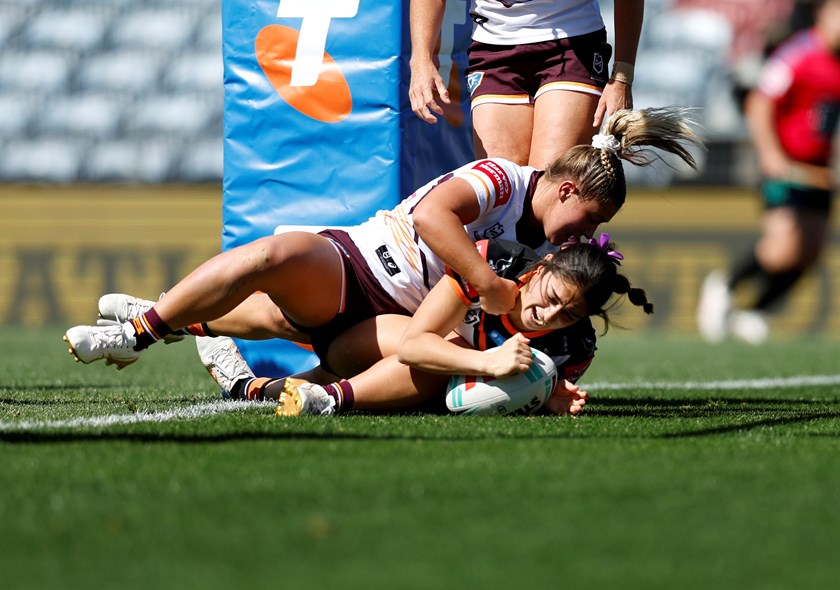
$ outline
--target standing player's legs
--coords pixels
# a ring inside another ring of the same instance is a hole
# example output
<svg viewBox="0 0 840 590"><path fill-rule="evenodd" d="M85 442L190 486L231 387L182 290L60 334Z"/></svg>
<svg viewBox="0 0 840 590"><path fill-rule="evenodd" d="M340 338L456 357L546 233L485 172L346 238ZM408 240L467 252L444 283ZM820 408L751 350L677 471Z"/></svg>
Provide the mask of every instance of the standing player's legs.
<svg viewBox="0 0 840 590"><path fill-rule="evenodd" d="M827 238L828 230L828 217L823 214L807 210L799 210L788 207L779 207L766 211L764 215L762 235L756 247L756 257L763 268L769 273L776 273L808 268L817 261Z"/></svg>
<svg viewBox="0 0 840 590"><path fill-rule="evenodd" d="M531 140L534 123L534 108L529 104L484 103L477 106L472 110L475 151L476 158L493 157L504 158L520 165L526 165L530 157Z"/></svg>
<svg viewBox="0 0 840 590"><path fill-rule="evenodd" d="M474 42L470 47L467 77L470 87L477 157L504 157L522 165L527 164L542 169L572 146L590 143L594 130L592 122L602 90L606 84L611 48L606 42L606 32L601 30L575 37L511 46L494 46Z"/></svg>
<svg viewBox="0 0 840 590"><path fill-rule="evenodd" d="M539 95L536 100L534 110L533 131L530 147L529 165L543 170L547 165L573 146L581 144L590 144L595 131L591 123L600 97L595 94L565 90L551 90Z"/></svg>
<svg viewBox="0 0 840 590"><path fill-rule="evenodd" d="M533 108L532 93L527 86L533 71L533 61L528 58L533 46L497 46L474 42L469 49L469 66L467 70L467 78L470 89L470 99L473 122L475 153L476 158L495 157L505 158L520 165L528 164L533 126Z"/></svg>

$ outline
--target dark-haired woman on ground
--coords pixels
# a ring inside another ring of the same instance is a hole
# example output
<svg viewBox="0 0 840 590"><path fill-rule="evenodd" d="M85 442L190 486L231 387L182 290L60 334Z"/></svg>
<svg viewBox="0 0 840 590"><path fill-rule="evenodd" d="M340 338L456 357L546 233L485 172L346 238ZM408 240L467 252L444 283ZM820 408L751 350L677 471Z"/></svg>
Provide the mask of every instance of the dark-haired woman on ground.
<svg viewBox="0 0 840 590"><path fill-rule="evenodd" d="M322 386L296 379L253 379L244 366L240 382L233 388L232 397L256 399L279 398L277 415L332 414L354 409L379 411L424 406L441 410L448 380L452 374L482 375L503 377L528 371L533 361L531 347L546 353L557 366L558 385L547 403L548 412L578 414L586 401L587 393L579 390L575 384L594 359L596 335L589 318L598 315L609 327L608 311L616 302L615 295L628 295L631 302L652 314L653 308L642 289L632 288L628 279L617 271L622 258L605 233L597 240L569 240L557 253L541 258L533 250L514 242L487 240L476 243L476 250L499 277L516 281L517 293L515 306L508 314L494 315L481 310L474 287L453 271L434 287L411 319L402 317L376 318L389 328L403 333L399 349L357 376Z"/></svg>

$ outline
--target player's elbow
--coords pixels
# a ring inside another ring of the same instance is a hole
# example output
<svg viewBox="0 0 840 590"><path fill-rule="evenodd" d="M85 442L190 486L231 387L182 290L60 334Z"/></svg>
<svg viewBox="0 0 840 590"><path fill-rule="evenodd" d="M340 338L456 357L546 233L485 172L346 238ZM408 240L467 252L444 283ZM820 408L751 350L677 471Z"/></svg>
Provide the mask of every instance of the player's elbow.
<svg viewBox="0 0 840 590"><path fill-rule="evenodd" d="M397 357L400 363L412 367L416 367L419 361L418 348L418 344L416 338L403 336L397 350Z"/></svg>

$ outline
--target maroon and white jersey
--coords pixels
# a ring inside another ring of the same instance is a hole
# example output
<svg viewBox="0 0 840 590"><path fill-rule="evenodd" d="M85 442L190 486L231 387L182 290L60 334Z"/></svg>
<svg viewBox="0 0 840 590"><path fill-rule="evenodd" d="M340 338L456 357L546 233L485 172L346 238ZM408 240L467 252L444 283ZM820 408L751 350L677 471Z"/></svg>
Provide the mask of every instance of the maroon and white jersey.
<svg viewBox="0 0 840 590"><path fill-rule="evenodd" d="M475 23L472 38L479 42L494 45L515 45L533 43L578 36L600 30L604 25L597 0L473 0L470 13Z"/></svg>
<svg viewBox="0 0 840 590"><path fill-rule="evenodd" d="M486 159L469 163L426 184L390 211L378 211L370 220L346 230L384 290L398 303L411 313L415 311L429 291L445 274L445 265L431 250L415 231L412 214L415 208L429 192L439 184L453 178L462 178L471 185L480 208L480 216L464 228L473 241L495 238L517 241L516 225L522 216L525 204L531 197L540 171L528 166L520 166L503 159ZM539 252L551 250L551 245L546 242Z"/></svg>

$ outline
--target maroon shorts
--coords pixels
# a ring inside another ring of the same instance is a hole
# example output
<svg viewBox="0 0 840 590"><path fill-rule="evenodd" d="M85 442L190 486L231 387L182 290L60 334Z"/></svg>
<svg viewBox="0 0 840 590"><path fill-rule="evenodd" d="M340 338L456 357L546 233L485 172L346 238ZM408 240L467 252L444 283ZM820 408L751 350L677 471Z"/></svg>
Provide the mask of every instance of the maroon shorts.
<svg viewBox="0 0 840 590"><path fill-rule="evenodd" d="M386 314L411 315L383 289L370 270L364 258L348 234L344 231L327 229L318 233L335 244L342 255L345 274L345 292L343 310L327 323L317 327L304 327L286 318L291 325L301 332L310 335L312 348L318 357L323 368L333 373L326 359L329 347L335 338L353 326L376 316Z"/></svg>
<svg viewBox="0 0 840 590"><path fill-rule="evenodd" d="M602 30L591 33L569 38L513 46L491 45L475 42L470 45L467 79L471 97L471 108L484 103L521 104L533 104L537 97L550 90L570 90L600 96L608 80L608 67L613 50L606 40L606 30Z"/></svg>

